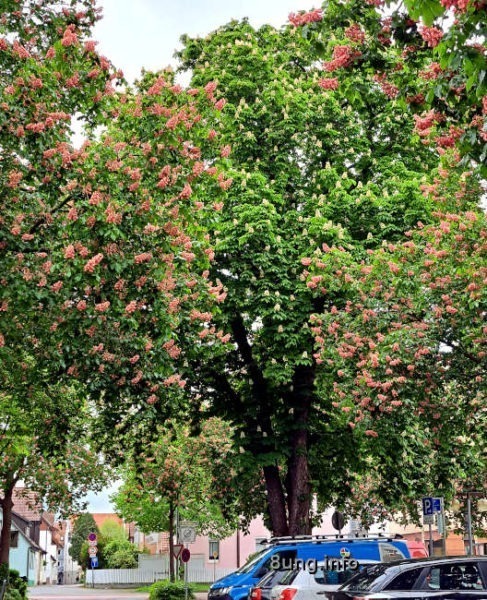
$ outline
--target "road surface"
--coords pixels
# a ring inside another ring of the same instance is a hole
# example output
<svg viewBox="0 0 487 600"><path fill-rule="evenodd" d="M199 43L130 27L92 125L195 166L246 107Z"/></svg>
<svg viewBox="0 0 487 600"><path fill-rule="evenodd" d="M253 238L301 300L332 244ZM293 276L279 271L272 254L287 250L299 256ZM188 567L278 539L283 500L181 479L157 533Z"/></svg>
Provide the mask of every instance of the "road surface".
<svg viewBox="0 0 487 600"><path fill-rule="evenodd" d="M123 589L100 589L86 588L81 585L46 585L30 587L28 591L28 596L29 600L78 600L82 599L91 600L148 600L150 594Z"/></svg>

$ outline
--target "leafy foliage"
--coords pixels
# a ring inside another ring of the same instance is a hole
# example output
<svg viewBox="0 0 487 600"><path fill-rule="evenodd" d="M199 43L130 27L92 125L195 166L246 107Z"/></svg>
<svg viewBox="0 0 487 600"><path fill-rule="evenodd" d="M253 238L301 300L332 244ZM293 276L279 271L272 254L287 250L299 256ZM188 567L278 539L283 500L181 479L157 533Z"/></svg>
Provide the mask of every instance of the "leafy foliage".
<svg viewBox="0 0 487 600"><path fill-rule="evenodd" d="M87 562L83 560L82 551L83 544L87 543L88 535L93 532L98 534L99 532L98 528L92 514L90 513L82 513L77 518L73 527L73 532L71 540L71 544L69 551L70 556L82 566Z"/></svg>
<svg viewBox="0 0 487 600"><path fill-rule="evenodd" d="M267 507L272 531L279 534L310 532L311 492L317 488L324 504L340 502L351 478L364 468L357 443L350 430L330 417L331 399L323 391L334 376L333 366L316 361L311 315L325 312L335 305L346 308L348 290L330 278L308 278L306 267L315 259L338 269L343 260L357 262L385 242L399 242L418 221L429 223L433 206L420 187L428 182L437 158L413 133L413 115L401 105L385 102L383 91L367 70L347 69L339 81L324 75L314 53L320 39L334 44L341 29L341 4L327 4L322 21L303 18L303 31L292 25L279 31L266 26L256 31L246 22L232 22L202 39L182 38L185 46L179 55L182 69L192 69L192 85L207 86L218 80L218 91L226 102L222 112L222 138L233 148L228 162L234 179L215 231L215 260L211 270L224 284L227 295L217 319L234 343L225 354L208 364L198 356L198 348L183 348L191 388L201 399L201 407L232 422L238 433L242 467L233 481L235 493L252 501L242 509L250 515ZM262 484L241 474L256 473L257 468L263 476ZM375 12L363 6L360 13L375 19ZM401 494L393 493L387 499L398 501ZM318 26L323 32L321 39L316 35Z"/></svg>
<svg viewBox="0 0 487 600"><path fill-rule="evenodd" d="M165 580L163 581L158 581L151 585L149 595L149 600L181 600L186 597L192 600L195 598L194 591L189 586L187 596L184 582L179 581L173 582Z"/></svg>
<svg viewBox="0 0 487 600"><path fill-rule="evenodd" d="M169 521L171 512L177 508L180 520L187 520L195 523L201 533L211 533L223 538L235 529L237 516L235 500L232 505L223 503L226 493L227 472L235 461L235 454L233 450L231 429L219 419L213 418L204 422L198 435L191 435L189 427L177 422L167 423L143 443L145 450L128 458L122 486L112 498L118 513L126 520L135 522L146 533L171 529Z"/></svg>

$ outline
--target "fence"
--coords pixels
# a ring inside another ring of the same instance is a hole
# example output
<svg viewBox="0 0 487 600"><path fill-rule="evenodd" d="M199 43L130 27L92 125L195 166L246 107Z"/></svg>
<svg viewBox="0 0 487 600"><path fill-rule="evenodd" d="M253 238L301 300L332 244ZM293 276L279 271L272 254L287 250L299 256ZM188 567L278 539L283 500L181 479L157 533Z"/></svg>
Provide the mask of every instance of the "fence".
<svg viewBox="0 0 487 600"><path fill-rule="evenodd" d="M91 587L94 581L94 586L133 587L151 584L156 581L169 578L169 573L165 570L131 569L87 569L86 574L86 586ZM199 582L210 583L219 578L229 574L235 570L231 568L223 568L217 567L213 568L193 567L188 562L188 570L187 574L188 582L193 583Z"/></svg>

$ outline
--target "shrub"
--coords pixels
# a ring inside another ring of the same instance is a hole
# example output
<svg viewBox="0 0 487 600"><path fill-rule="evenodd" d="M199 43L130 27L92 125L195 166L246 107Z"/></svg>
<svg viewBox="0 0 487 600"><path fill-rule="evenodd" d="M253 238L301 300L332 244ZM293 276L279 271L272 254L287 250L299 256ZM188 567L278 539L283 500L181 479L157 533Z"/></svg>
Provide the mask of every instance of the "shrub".
<svg viewBox="0 0 487 600"><path fill-rule="evenodd" d="M163 581L159 581L153 584L150 588L149 600L185 600L186 595L184 582L179 581L177 582L170 582L168 579ZM188 600L194 600L195 596L193 591L190 586L188 589Z"/></svg>
<svg viewBox="0 0 487 600"><path fill-rule="evenodd" d="M8 585L4 600L22 600L27 599L27 581L25 577L21 577L18 571L11 569L9 572Z"/></svg>
<svg viewBox="0 0 487 600"><path fill-rule="evenodd" d="M23 595L22 595L20 591L17 589L8 589L5 594L4 596L4 600L23 600L28 597Z"/></svg>

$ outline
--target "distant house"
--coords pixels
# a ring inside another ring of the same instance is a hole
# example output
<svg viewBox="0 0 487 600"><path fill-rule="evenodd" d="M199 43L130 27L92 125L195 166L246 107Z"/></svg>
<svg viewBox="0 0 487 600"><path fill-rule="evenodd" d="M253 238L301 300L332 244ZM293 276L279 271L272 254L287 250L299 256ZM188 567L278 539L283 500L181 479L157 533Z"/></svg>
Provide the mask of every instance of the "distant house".
<svg viewBox="0 0 487 600"><path fill-rule="evenodd" d="M10 555L9 562L10 568L18 571L21 577L25 577L30 586L38 582L37 574L44 559L45 553L35 541L31 539L29 535L28 522L19 515L13 512L12 517L12 522L10 534ZM3 513L0 506L0 528L3 523Z"/></svg>

